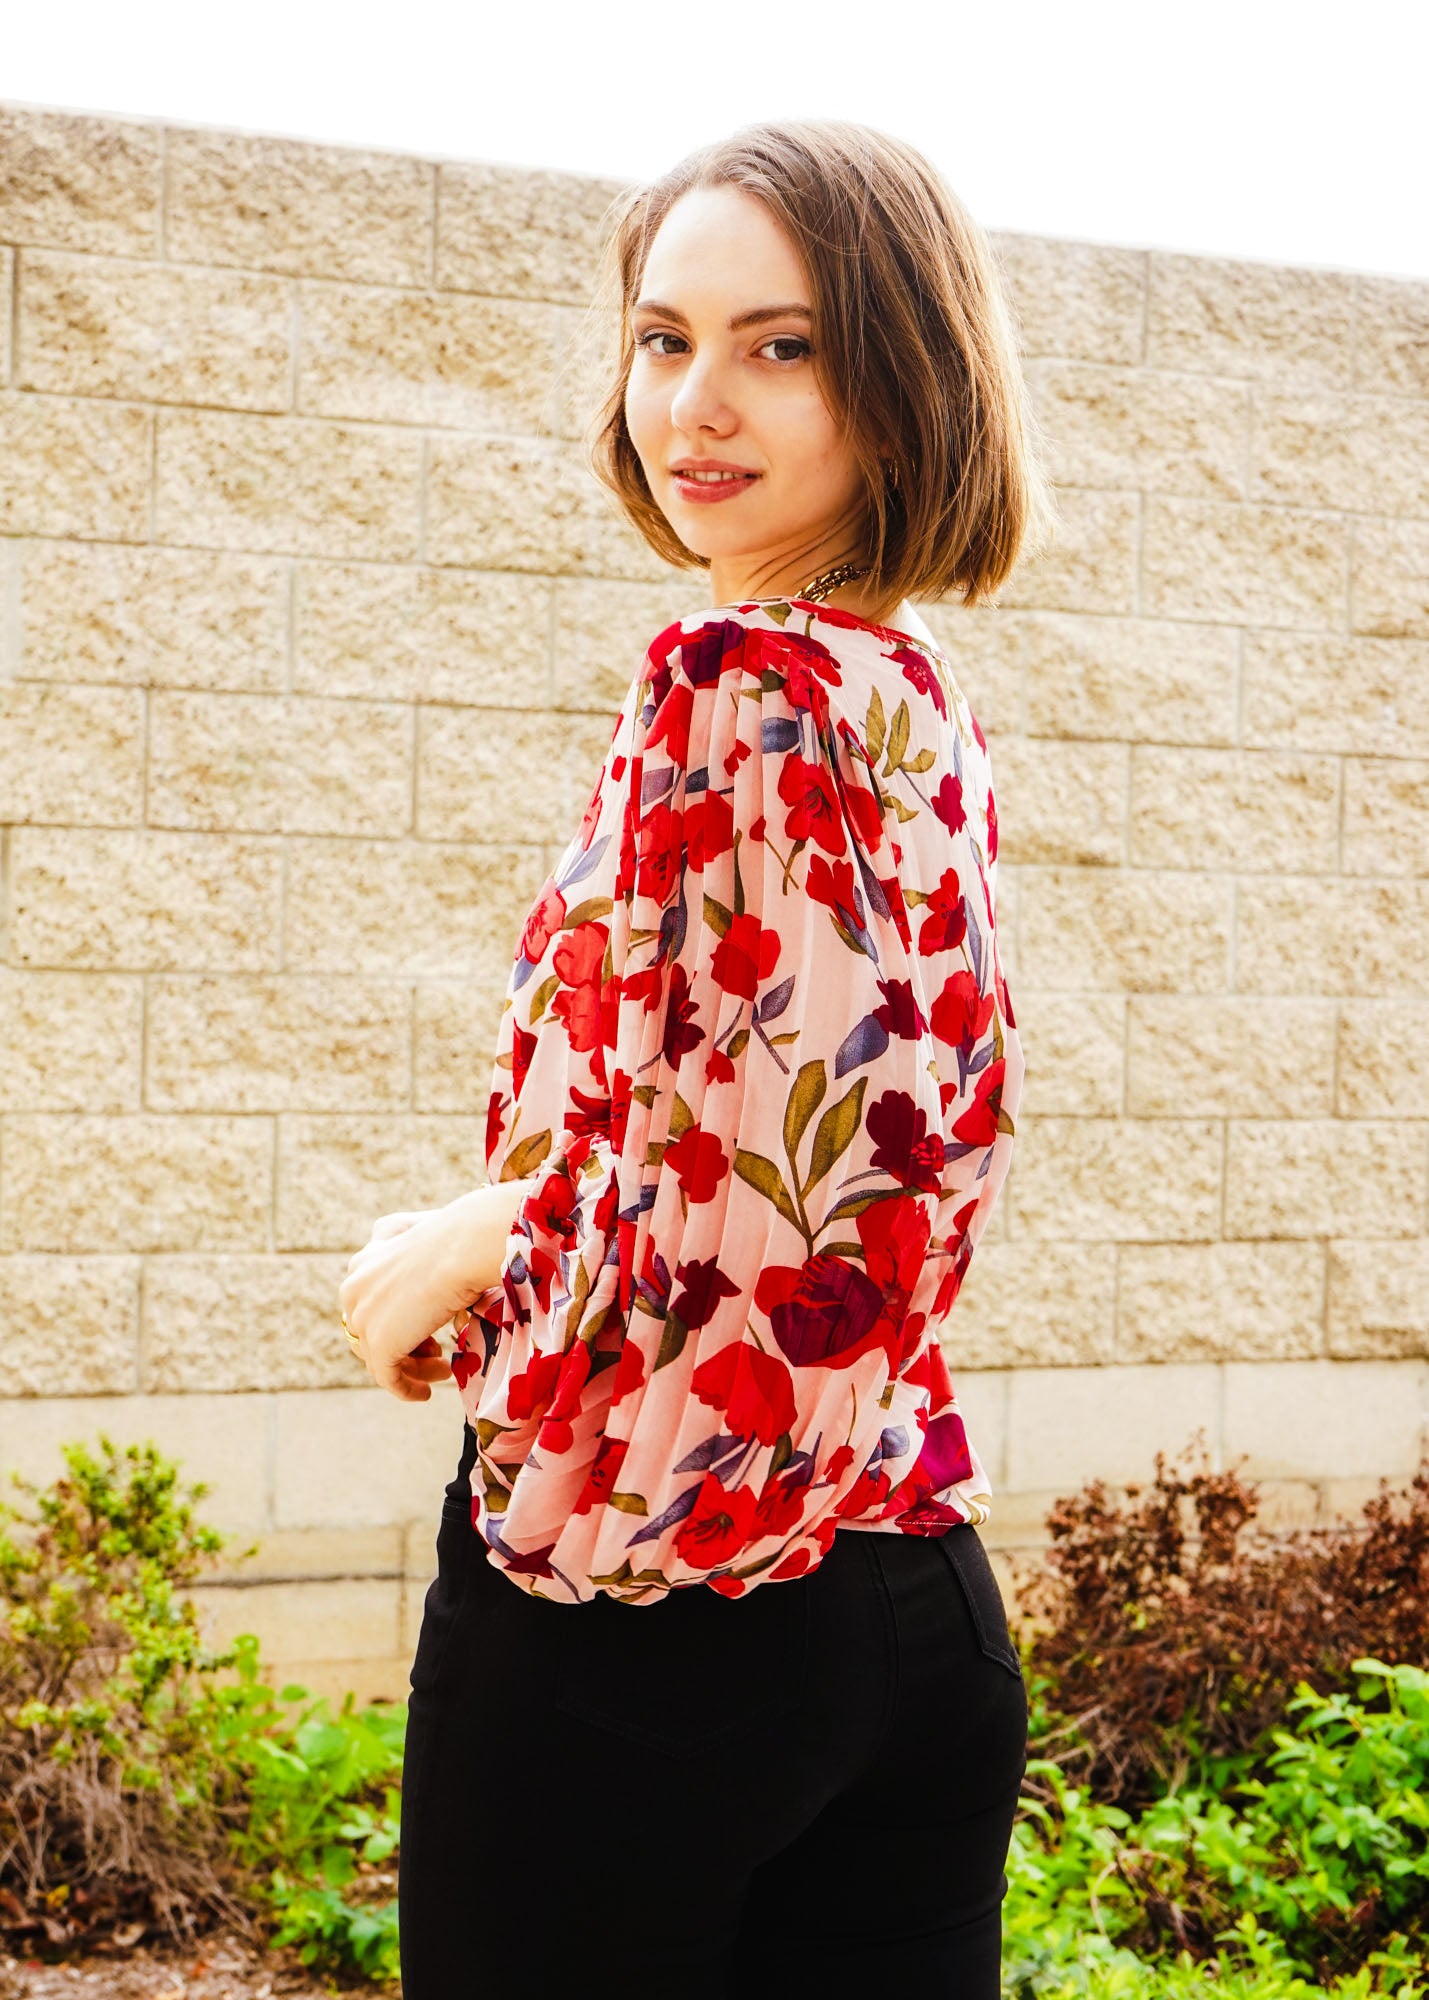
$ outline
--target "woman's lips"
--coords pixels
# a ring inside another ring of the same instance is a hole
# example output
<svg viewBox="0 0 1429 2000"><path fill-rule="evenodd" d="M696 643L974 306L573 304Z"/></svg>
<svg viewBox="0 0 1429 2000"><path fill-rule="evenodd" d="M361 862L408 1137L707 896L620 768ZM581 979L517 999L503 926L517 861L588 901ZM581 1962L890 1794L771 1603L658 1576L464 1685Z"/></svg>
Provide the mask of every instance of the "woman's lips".
<svg viewBox="0 0 1429 2000"><path fill-rule="evenodd" d="M698 504L714 502L728 499L752 486L761 475L757 474L743 475L715 480L698 480L677 472L672 475L679 497Z"/></svg>

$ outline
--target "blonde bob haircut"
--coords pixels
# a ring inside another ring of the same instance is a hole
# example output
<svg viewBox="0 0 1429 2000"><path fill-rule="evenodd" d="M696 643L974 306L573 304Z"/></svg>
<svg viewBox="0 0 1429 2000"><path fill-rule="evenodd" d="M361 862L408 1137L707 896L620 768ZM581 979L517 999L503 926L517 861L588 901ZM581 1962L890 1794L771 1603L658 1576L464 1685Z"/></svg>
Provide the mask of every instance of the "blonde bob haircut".
<svg viewBox="0 0 1429 2000"><path fill-rule="evenodd" d="M1043 440L1027 398L1013 322L989 240L933 165L912 145L862 125L831 119L755 123L694 151L651 184L622 191L605 211L595 312L605 330L607 369L615 333L614 379L583 440L592 469L651 548L680 569L710 566L682 543L654 499L625 423L624 402L634 350L631 316L654 235L674 203L687 191L731 184L761 199L796 246L811 286L813 365L826 404L853 444L866 484L859 559L871 565L864 592L884 618L905 598L934 603L960 591L967 606L992 596L1020 559L1048 543L1058 517L1043 463ZM874 438L890 440L897 482L886 475Z"/></svg>

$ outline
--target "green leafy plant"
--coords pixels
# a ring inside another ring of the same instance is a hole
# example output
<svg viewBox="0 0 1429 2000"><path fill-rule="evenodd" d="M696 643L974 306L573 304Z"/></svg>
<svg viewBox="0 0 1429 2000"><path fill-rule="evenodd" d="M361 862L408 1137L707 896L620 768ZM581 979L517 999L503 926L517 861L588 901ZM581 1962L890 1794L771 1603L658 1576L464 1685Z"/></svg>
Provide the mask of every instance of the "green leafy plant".
<svg viewBox="0 0 1429 2000"><path fill-rule="evenodd" d="M20 1949L59 1956L96 1945L129 1946L146 1937L185 1944L221 1923L258 1943L286 1946L318 1970L397 1977L396 1860L405 1706L376 1703L358 1711L348 1694L337 1715L298 1684L274 1690L262 1677L257 1638L244 1634L223 1652L204 1647L187 1587L212 1564L227 1538L192 1518L205 1484L179 1490L177 1466L148 1444L119 1449L102 1436L98 1456L76 1443L62 1450L67 1471L46 1491L16 1477L29 1508L3 1505L0 1583L0 1930Z"/></svg>
<svg viewBox="0 0 1429 2000"><path fill-rule="evenodd" d="M15 1474L12 1482L33 1500L30 1510L0 1502L0 1920L17 1940L70 1950L103 1936L135 1937L150 1929L183 1940L217 1920L251 1930L250 1908L227 1862L227 1838L247 1807L206 1732L200 1686L225 1661L202 1645L194 1606L181 1592L222 1545L217 1532L194 1522L190 1503L209 1490L201 1484L180 1495L175 1468L148 1445L117 1449L105 1438L99 1459L77 1443L63 1449L68 1472L43 1492Z"/></svg>
<svg viewBox="0 0 1429 2000"><path fill-rule="evenodd" d="M396 1875L405 1705L374 1703L358 1709L349 1693L334 1716L325 1698L312 1699L300 1685L285 1686L277 1695L258 1678L257 1641L247 1635L236 1643L237 1682L214 1690L214 1737L244 1779L250 1808L246 1824L233 1840L234 1855L264 1884L264 1897L277 1918L272 1943L292 1945L302 1961L328 1973L358 1971L377 1980L399 1976Z"/></svg>
<svg viewBox="0 0 1429 2000"><path fill-rule="evenodd" d="M1410 2000L1429 1997L1429 1862L1424 1777L1429 1754L1429 1676L1413 1666L1392 1667L1364 1658L1359 1700L1299 1689L1289 1705L1297 1727L1277 1729L1217 1780L1166 1795L1137 1817L1072 1785L1060 1760L1029 1755L1028 1773L1046 1797L1024 1798L1010 1845L1004 1923L1006 1992L1017 2000L1072 2000L1072 1996L1125 1996L1130 2000L1213 1991L1240 2000L1292 2000L1325 1993L1347 2000L1382 1994ZM1050 1719L1044 1680L1032 1689L1031 1750Z"/></svg>
<svg viewBox="0 0 1429 2000"><path fill-rule="evenodd" d="M1408 1663L1393 1666L1365 1657L1354 1661L1359 1691L1321 1694L1302 1683L1286 1706L1295 1727L1274 1727L1254 1766L1221 1787L1189 1786L1153 1804L1125 1840L1117 1863L1122 1877L1139 1891L1150 1922L1142 1928L1142 1941L1155 1944L1164 1930L1209 1943L1223 1927L1251 1914L1273 1931L1300 1969L1321 1978L1362 1965L1369 1949L1390 1934L1409 1933L1429 1955L1429 1673Z"/></svg>

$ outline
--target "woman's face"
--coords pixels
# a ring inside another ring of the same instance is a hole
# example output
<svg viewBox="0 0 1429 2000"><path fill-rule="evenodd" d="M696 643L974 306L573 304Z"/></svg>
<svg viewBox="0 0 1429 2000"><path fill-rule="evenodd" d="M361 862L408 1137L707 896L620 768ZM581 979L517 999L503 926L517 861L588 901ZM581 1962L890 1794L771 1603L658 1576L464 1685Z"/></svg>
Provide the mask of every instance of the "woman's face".
<svg viewBox="0 0 1429 2000"><path fill-rule="evenodd" d="M655 501L686 548L709 559L714 604L794 590L821 569L860 554L865 504L864 478L816 383L812 354L810 287L793 244L761 200L736 187L688 191L673 205L653 238L631 320L635 348L625 400L626 423ZM714 461L743 475L725 484L690 483L676 469L690 461Z"/></svg>

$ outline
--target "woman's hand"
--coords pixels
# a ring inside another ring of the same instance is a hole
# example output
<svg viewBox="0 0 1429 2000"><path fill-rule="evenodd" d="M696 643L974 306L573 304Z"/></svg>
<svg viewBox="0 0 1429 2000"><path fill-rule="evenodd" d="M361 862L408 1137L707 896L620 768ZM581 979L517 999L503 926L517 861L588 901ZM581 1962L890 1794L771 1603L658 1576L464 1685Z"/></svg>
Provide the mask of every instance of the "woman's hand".
<svg viewBox="0 0 1429 2000"><path fill-rule="evenodd" d="M368 1242L351 1257L337 1295L341 1311L358 1341L355 1351L379 1385L402 1400L430 1400L431 1384L451 1375L451 1367L432 1336L476 1296L481 1287L471 1283L461 1252L469 1246L469 1196L442 1208L385 1214L373 1224Z"/></svg>

